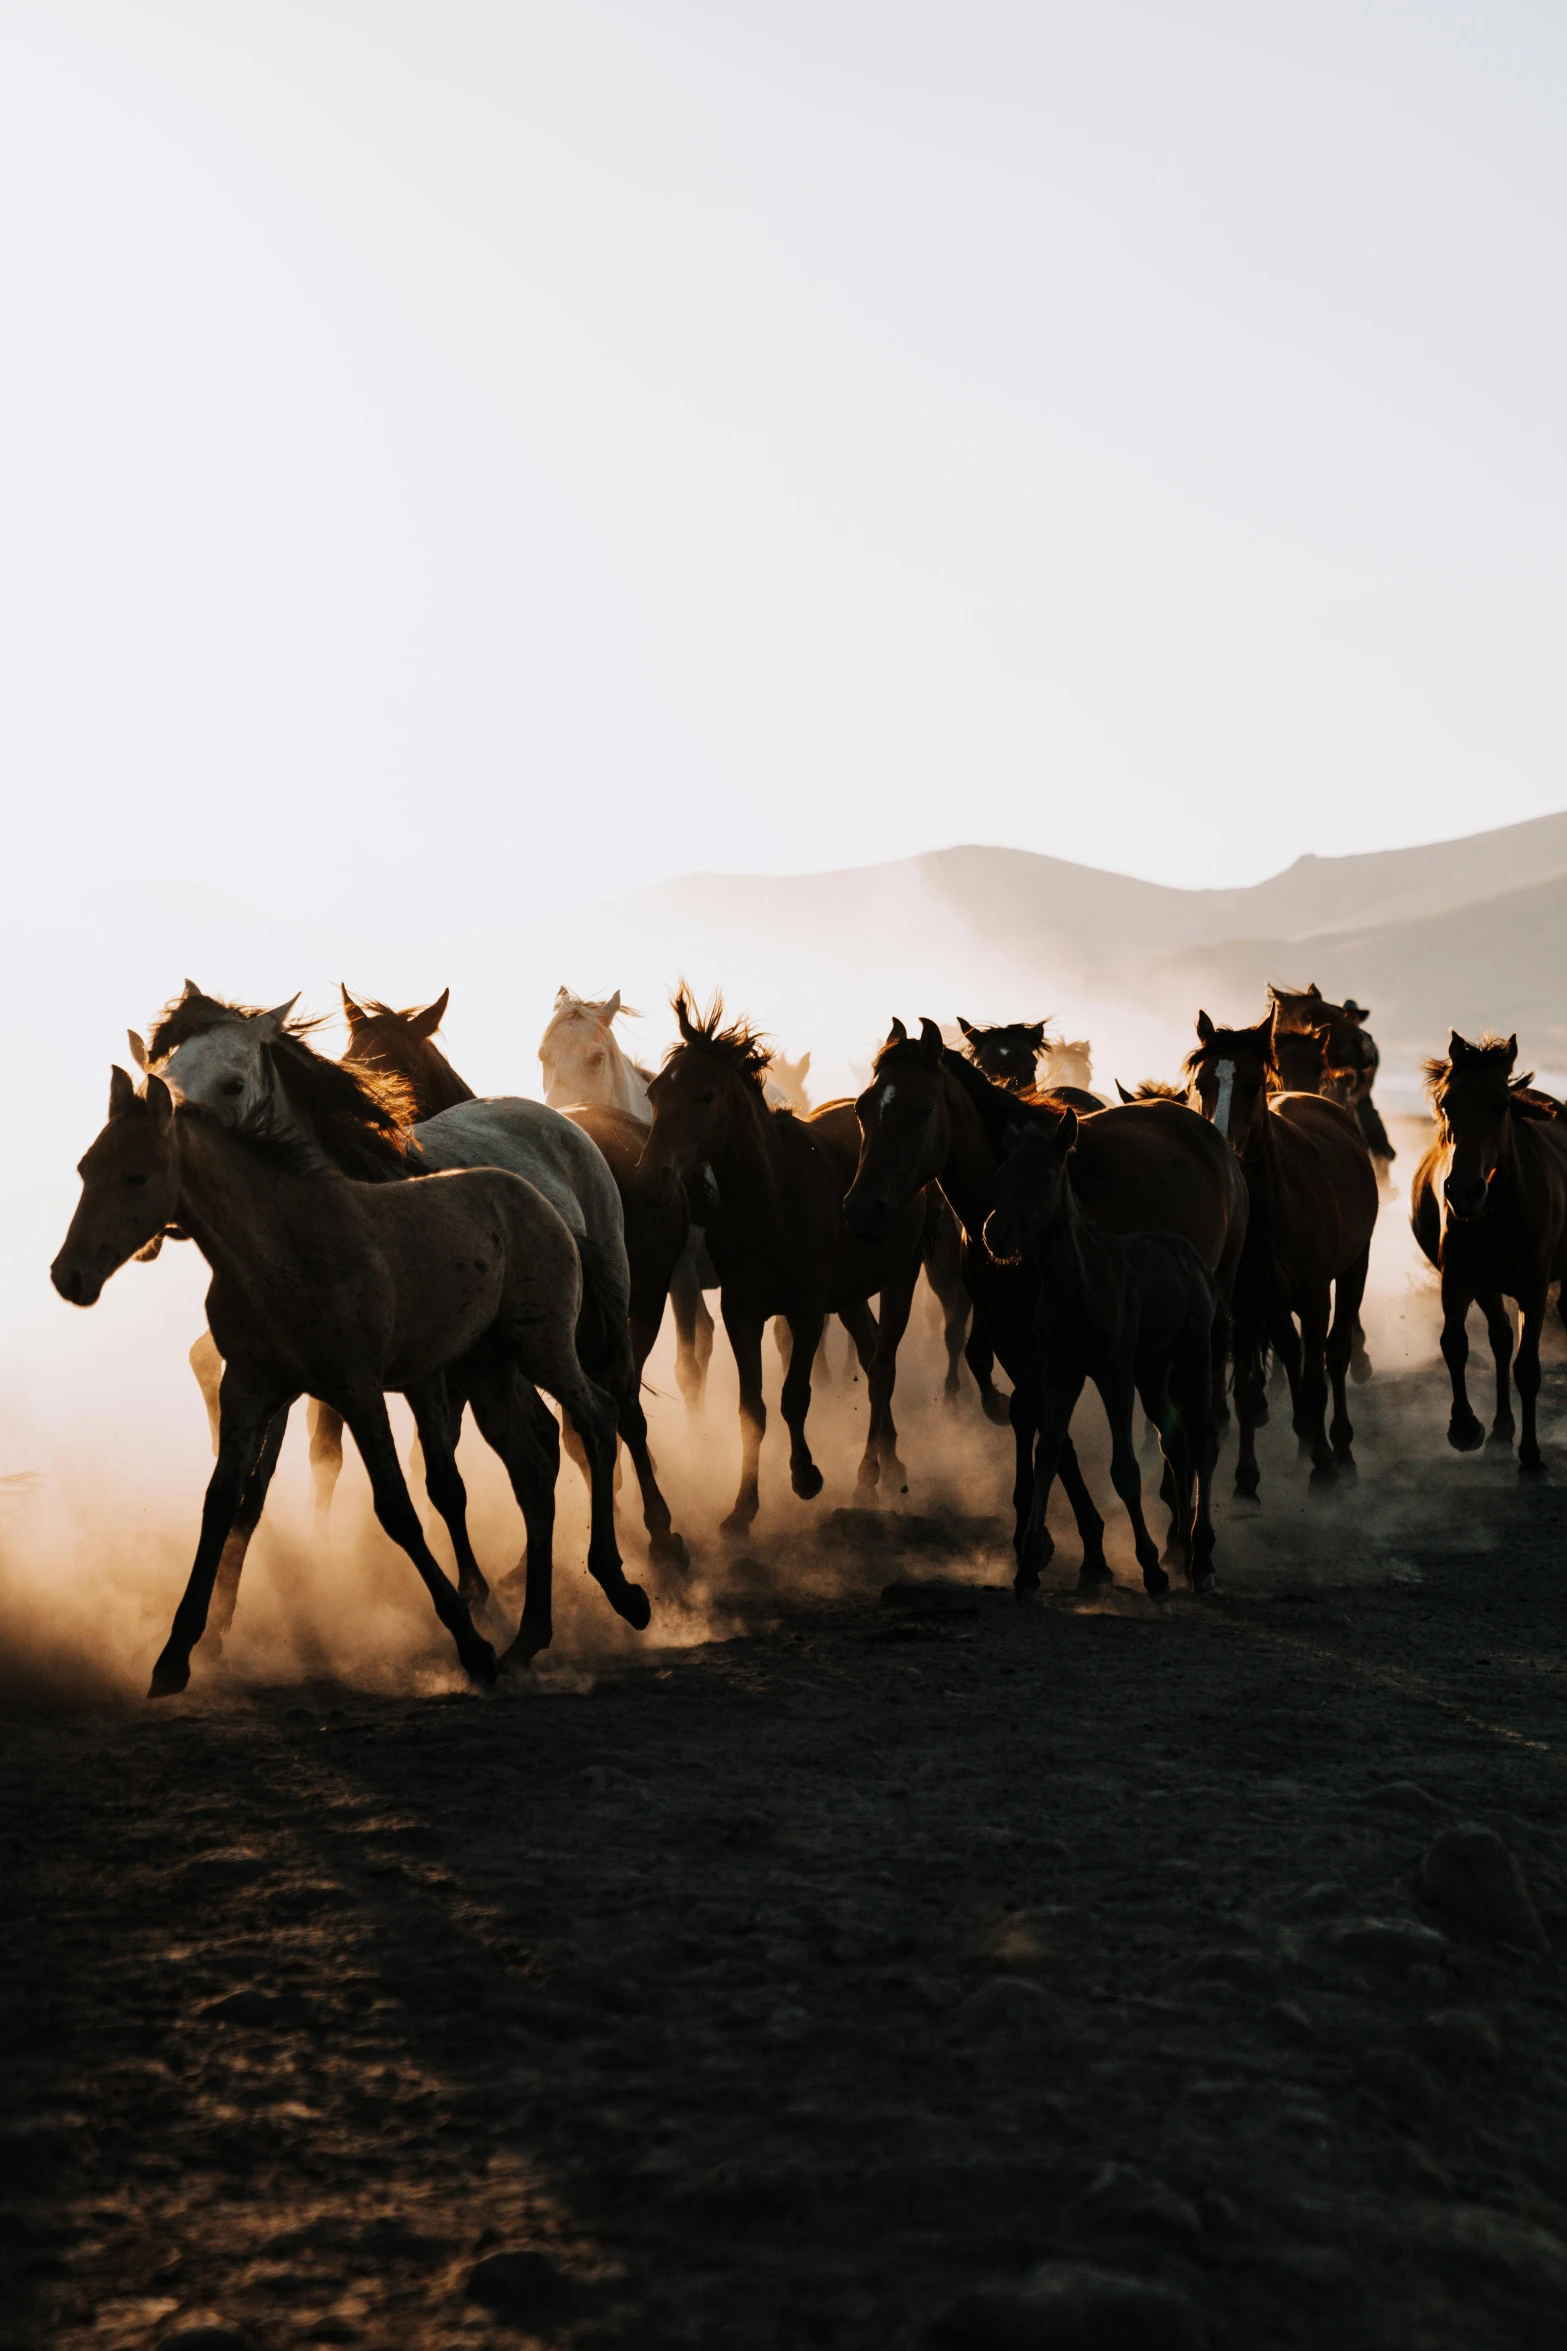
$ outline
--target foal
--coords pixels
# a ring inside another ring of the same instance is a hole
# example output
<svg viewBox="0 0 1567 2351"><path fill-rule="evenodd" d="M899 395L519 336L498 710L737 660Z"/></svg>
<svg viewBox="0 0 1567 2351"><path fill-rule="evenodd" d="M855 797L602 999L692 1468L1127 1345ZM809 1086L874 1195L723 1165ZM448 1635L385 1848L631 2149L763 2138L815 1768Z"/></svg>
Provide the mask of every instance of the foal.
<svg viewBox="0 0 1567 2351"><path fill-rule="evenodd" d="M1162 1598L1170 1587L1143 1515L1133 1431L1134 1395L1159 1431L1172 1497L1172 1533L1195 1591L1213 1584L1212 1476L1218 1450L1212 1405L1212 1351L1217 1299L1214 1283L1192 1242L1173 1232L1110 1234L1089 1223L1078 1209L1068 1169L1078 1134L1078 1115L1068 1107L1054 1124L1041 1115L1027 1121L995 1177L995 1204L983 1228L986 1249L999 1264L1030 1263L1039 1275L1034 1327L1039 1349L1039 1432L1031 1506L1017 1572L1020 1589L1038 1580L1046 1504L1078 1397L1087 1379L1098 1387L1112 1435L1111 1479L1128 1512L1146 1591Z"/></svg>

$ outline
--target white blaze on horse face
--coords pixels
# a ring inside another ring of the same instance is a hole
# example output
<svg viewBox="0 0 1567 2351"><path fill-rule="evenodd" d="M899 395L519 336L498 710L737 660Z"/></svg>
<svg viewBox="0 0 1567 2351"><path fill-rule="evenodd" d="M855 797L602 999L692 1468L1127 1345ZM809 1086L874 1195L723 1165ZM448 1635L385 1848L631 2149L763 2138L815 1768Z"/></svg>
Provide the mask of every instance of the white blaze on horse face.
<svg viewBox="0 0 1567 2351"><path fill-rule="evenodd" d="M880 1095L880 1106L883 1111L889 1108L895 1100L896 1090L894 1082L888 1082Z"/></svg>
<svg viewBox="0 0 1567 2351"><path fill-rule="evenodd" d="M1227 1139L1236 1070L1234 1059L1224 1058L1214 1064L1217 1089L1213 1122L1218 1132Z"/></svg>

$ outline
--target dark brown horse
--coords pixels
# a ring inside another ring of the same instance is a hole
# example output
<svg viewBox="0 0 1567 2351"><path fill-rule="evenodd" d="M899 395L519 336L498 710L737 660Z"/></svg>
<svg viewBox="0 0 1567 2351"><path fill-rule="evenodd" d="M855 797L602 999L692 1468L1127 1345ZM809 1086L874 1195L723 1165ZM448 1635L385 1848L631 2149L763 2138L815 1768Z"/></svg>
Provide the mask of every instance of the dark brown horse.
<svg viewBox="0 0 1567 2351"><path fill-rule="evenodd" d="M1325 999L1315 981L1303 991L1269 983L1268 994L1275 1020L1275 1058L1281 1090L1319 1092L1351 1109L1373 1159L1385 1176L1396 1154L1371 1095L1379 1063L1378 1049L1365 1024L1369 1013L1350 999L1339 1005Z"/></svg>
<svg viewBox="0 0 1567 2351"><path fill-rule="evenodd" d="M1197 1018L1198 1043L1186 1065L1204 1114L1233 1147L1245 1171L1251 1206L1247 1245L1235 1294L1234 1376L1239 1438L1236 1491L1254 1497L1259 1485L1254 1432L1266 1419L1265 1382L1269 1348L1278 1350L1289 1373L1297 1433L1311 1454L1315 1478L1330 1477L1336 1464L1354 1467L1345 1382L1356 1333L1378 1203L1377 1180L1355 1121L1342 1107L1317 1094L1276 1091L1275 1013L1253 1030L1218 1029L1202 1011ZM1330 1380L1334 1406L1331 1430L1325 1425Z"/></svg>
<svg viewBox="0 0 1567 2351"><path fill-rule="evenodd" d="M700 1016L683 986L673 1001L680 1038L649 1087L654 1116L641 1159L644 1176L705 1185L707 1245L720 1279L722 1315L739 1371L743 1461L737 1500L723 1527L731 1534L749 1529L759 1507L758 1465L766 1417L761 1381L761 1339L769 1318L784 1317L792 1340L781 1405L790 1434L792 1489L809 1500L823 1485L805 1437L812 1369L826 1316L835 1312L849 1329L867 1376L871 1417L859 1482L874 1487L884 1471L901 1479L891 1407L897 1352L920 1267L927 1203L914 1196L871 1245L854 1238L844 1221L842 1198L853 1171L852 1113L834 1104L806 1119L768 1107L762 1087L769 1056L765 1042L742 1021L725 1026L721 1000ZM872 1296L880 1296L879 1319L869 1309Z"/></svg>
<svg viewBox="0 0 1567 2351"><path fill-rule="evenodd" d="M1513 1079L1518 1040L1488 1036L1472 1044L1453 1031L1447 1059L1427 1062L1428 1085L1440 1132L1417 1169L1411 1198L1415 1238L1441 1276L1443 1323L1441 1345L1453 1388L1448 1441L1461 1452L1480 1447L1485 1433L1466 1396L1467 1309L1474 1300L1485 1314L1494 1359L1496 1406L1491 1438L1510 1445L1514 1434L1508 1367L1518 1388L1523 1424L1518 1463L1521 1473L1544 1469L1536 1432L1540 1336L1551 1284L1567 1278L1567 1127L1553 1098L1532 1092L1529 1076ZM1523 1320L1515 1359L1505 1298L1515 1298ZM1558 1306L1567 1325L1566 1289Z"/></svg>
<svg viewBox="0 0 1567 2351"><path fill-rule="evenodd" d="M1086 1060L1087 1041L1051 1046L1046 1041L1046 1022L1001 1024L981 1029L959 1015L957 1024L965 1039L964 1054L992 1083L1023 1096L1040 1088L1038 1065L1042 1055L1049 1053L1054 1060L1066 1055ZM1102 1098L1080 1085L1045 1081L1043 1088L1054 1102L1062 1103L1082 1113L1093 1113L1106 1106Z"/></svg>
<svg viewBox="0 0 1567 2351"><path fill-rule="evenodd" d="M640 1627L649 1622L647 1596L624 1579L613 1535L614 1400L584 1375L574 1344L583 1280L576 1242L565 1222L534 1187L501 1169L465 1171L416 1182L371 1183L344 1178L300 1126L285 1136L271 1119L231 1129L192 1105L176 1107L162 1078L149 1076L142 1096L120 1069L112 1074L108 1123L81 1162L83 1195L51 1275L66 1300L91 1307L116 1269L172 1225L191 1236L212 1268L208 1318L224 1360L219 1443L190 1580L152 1678L152 1695L182 1691L244 1492L270 1478L292 1401L303 1391L327 1399L351 1427L371 1480L377 1517L413 1560L469 1674L493 1681L497 1661L431 1553L401 1475L383 1400L388 1390L406 1394L419 1427L432 1498L445 1518L458 1559L483 1588L468 1540L447 1377L457 1380L532 1520L545 1470L523 1402L542 1386L574 1417L593 1461L593 1517L588 1562L618 1612ZM548 1567L529 1544L530 1618L548 1620L548 1593L531 1588ZM379 1107L366 1097L364 1144L387 1147Z"/></svg>
<svg viewBox="0 0 1567 2351"><path fill-rule="evenodd" d="M1210 1491L1218 1444L1213 1413L1213 1337L1218 1308L1213 1279L1190 1242L1177 1233L1105 1233L1082 1213L1069 1175L1080 1123L1071 1108L1030 1119L996 1176L996 1201L984 1229L986 1248L999 1263L1029 1262L1038 1279L1035 1331L1039 1346L1040 1424L1032 1505L1019 1571L1037 1570L1048 1493L1083 1385L1091 1379L1099 1391L1112 1437L1111 1479L1127 1510L1147 1592L1163 1598L1170 1586L1142 1514L1142 1480L1133 1437L1134 1399L1140 1399L1160 1438L1172 1511L1172 1538L1196 1591L1212 1586L1214 1541Z"/></svg>
<svg viewBox="0 0 1567 2351"><path fill-rule="evenodd" d="M340 991L350 1039L343 1060L349 1065L400 1081L409 1090L413 1120L424 1121L457 1104L476 1099L472 1088L459 1076L433 1041L448 1008L449 988L425 1008L397 1011L373 998L357 1002L340 982Z"/></svg>
<svg viewBox="0 0 1567 2351"><path fill-rule="evenodd" d="M994 1207L997 1171L1012 1147L1016 1125L1041 1110L987 1080L966 1058L945 1048L936 1022L926 1019L916 1039L896 1020L856 1108L862 1136L858 1167L844 1207L850 1229L868 1240L878 1239L928 1184L938 1184L965 1234L964 1277L1001 1362L1014 1383L1010 1411L1016 1446L1015 1543L1022 1563L1034 1486L1034 1449L1038 1420L1037 1342L1034 1327L1038 1282L1026 1267L997 1265L983 1248L983 1226ZM1186 1235L1214 1277L1222 1307L1226 1308L1241 1254L1247 1219L1247 1188L1232 1155L1192 1112L1174 1103L1156 1102L1103 1111L1082 1121L1073 1180L1087 1215L1108 1231L1172 1230ZM1084 1586L1108 1579L1102 1526L1068 1437L1061 1450L1060 1474L1082 1538ZM1039 1560L1031 1555L1019 1588L1037 1581Z"/></svg>

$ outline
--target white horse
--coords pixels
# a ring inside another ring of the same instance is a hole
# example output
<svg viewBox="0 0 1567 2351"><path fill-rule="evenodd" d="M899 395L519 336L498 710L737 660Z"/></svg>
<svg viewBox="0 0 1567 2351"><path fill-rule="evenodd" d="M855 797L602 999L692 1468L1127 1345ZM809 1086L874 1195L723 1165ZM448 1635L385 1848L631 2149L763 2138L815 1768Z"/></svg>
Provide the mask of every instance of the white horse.
<svg viewBox="0 0 1567 2351"><path fill-rule="evenodd" d="M409 1130L409 1164L431 1172L458 1168L503 1167L531 1182L561 1215L575 1239L582 1266L585 1300L591 1302L604 1358L601 1376L617 1402L620 1431L636 1468L653 1557L686 1564L685 1547L674 1530L650 1460L629 1331L630 1278L621 1199L612 1173L593 1139L552 1108L517 1096L462 1102ZM275 1050L310 1051L286 1026L293 1002L255 1015L206 997L187 980L184 995L153 1037L153 1052L131 1038L139 1061L162 1077L179 1099L198 1105L225 1125L255 1131L264 1124L285 1137L299 1127L299 1118L277 1073Z"/></svg>
<svg viewBox="0 0 1567 2351"><path fill-rule="evenodd" d="M1044 1065L1034 1083L1042 1089L1069 1086L1092 1092L1092 1066L1090 1040L1084 1039L1072 1040L1047 1038L1044 1043Z"/></svg>

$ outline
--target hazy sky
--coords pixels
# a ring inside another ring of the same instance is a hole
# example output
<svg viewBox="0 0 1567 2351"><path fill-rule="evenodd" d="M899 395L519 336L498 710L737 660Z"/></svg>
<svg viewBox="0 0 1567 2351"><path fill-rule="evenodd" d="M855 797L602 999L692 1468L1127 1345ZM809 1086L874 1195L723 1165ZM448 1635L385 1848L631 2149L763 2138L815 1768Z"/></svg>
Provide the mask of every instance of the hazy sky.
<svg viewBox="0 0 1567 2351"><path fill-rule="evenodd" d="M0 438L0 750L9 803L4 892L23 899L150 872L215 880L296 907L400 876L405 907L588 897L689 868L805 869L983 838L1189 883L1250 880L1298 855L1459 833L1567 803L1563 420L1567 415L1567 14L1550 5L1238 0L707 0L0 0Z"/></svg>

